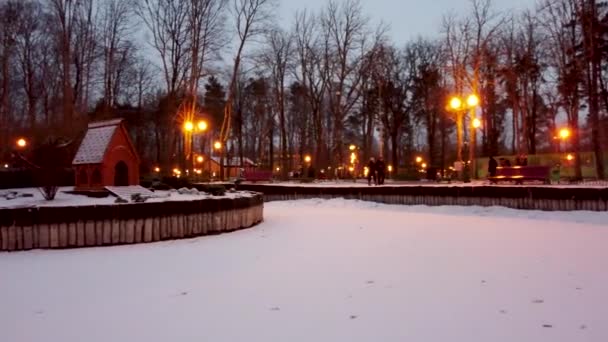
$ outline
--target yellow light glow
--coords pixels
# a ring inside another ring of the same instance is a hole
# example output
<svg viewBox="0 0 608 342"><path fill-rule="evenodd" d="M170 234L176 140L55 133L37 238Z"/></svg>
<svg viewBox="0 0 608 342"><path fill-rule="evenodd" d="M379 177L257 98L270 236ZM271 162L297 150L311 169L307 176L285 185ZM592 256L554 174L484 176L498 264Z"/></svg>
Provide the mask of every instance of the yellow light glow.
<svg viewBox="0 0 608 342"><path fill-rule="evenodd" d="M202 163L204 161L204 157L202 156L198 156L197 158L197 162L200 163Z"/></svg>
<svg viewBox="0 0 608 342"><path fill-rule="evenodd" d="M478 106L480 101L477 95L471 94L473 95L469 95L467 99L467 105L470 107L476 107Z"/></svg>
<svg viewBox="0 0 608 342"><path fill-rule="evenodd" d="M574 156L572 154L568 154L566 158L569 162L570 161L574 160Z"/></svg>
<svg viewBox="0 0 608 342"><path fill-rule="evenodd" d="M186 121L184 124L184 130L188 132L189 132L193 131L194 127L194 124L190 121Z"/></svg>
<svg viewBox="0 0 608 342"><path fill-rule="evenodd" d="M559 135L561 139L566 139L570 137L571 133L569 129L567 128L563 128L559 131Z"/></svg>
<svg viewBox="0 0 608 342"><path fill-rule="evenodd" d="M369 171L368 167L364 167L364 176L367 177L369 173Z"/></svg>
<svg viewBox="0 0 608 342"><path fill-rule="evenodd" d="M202 120L200 121L199 121L197 125L198 129L198 130L202 131L206 131L208 127L208 125L206 121Z"/></svg>
<svg viewBox="0 0 608 342"><path fill-rule="evenodd" d="M175 168L174 167L173 172L174 174L179 175L181 174L181 171L179 169Z"/></svg>
<svg viewBox="0 0 608 342"><path fill-rule="evenodd" d="M357 158L355 153L353 152L352 154L351 152L350 159L351 164L354 164Z"/></svg>
<svg viewBox="0 0 608 342"><path fill-rule="evenodd" d="M350 166L352 167L349 167L349 171L352 172L354 171L354 167Z"/></svg>
<svg viewBox="0 0 608 342"><path fill-rule="evenodd" d="M356 146L352 144L349 146L349 150L352 151L354 151L356 148Z"/></svg>
<svg viewBox="0 0 608 342"><path fill-rule="evenodd" d="M475 118L472 123L472 126L477 129L477 128L481 127L481 121L477 118Z"/></svg>
<svg viewBox="0 0 608 342"><path fill-rule="evenodd" d="M456 110L461 109L462 105L462 101L461 99L457 97L453 97L450 101L449 104L452 109Z"/></svg>
<svg viewBox="0 0 608 342"><path fill-rule="evenodd" d="M214 144L214 148L217 150L221 149L222 147L222 143L220 141L216 141Z"/></svg>
<svg viewBox="0 0 608 342"><path fill-rule="evenodd" d="M306 155L304 159L304 160L306 163L310 163L312 159L310 155Z"/></svg>
<svg viewBox="0 0 608 342"><path fill-rule="evenodd" d="M19 138L16 143L18 147L23 148L27 146L27 141L23 138Z"/></svg>
<svg viewBox="0 0 608 342"><path fill-rule="evenodd" d="M424 162L421 166L423 167L421 168L427 168L427 164L425 163Z"/></svg>
<svg viewBox="0 0 608 342"><path fill-rule="evenodd" d="M420 162L421 164L423 160L422 157L416 157L416 163L420 164Z"/></svg>
<svg viewBox="0 0 608 342"><path fill-rule="evenodd" d="M160 168L159 167L155 167L154 170L154 172L159 173L160 172Z"/></svg>
<svg viewBox="0 0 608 342"><path fill-rule="evenodd" d="M277 167L276 170L278 173L280 171L280 167Z"/></svg>
<svg viewBox="0 0 608 342"><path fill-rule="evenodd" d="M8 164L4 164L4 168L9 168L9 165Z"/></svg>
<svg viewBox="0 0 608 342"><path fill-rule="evenodd" d="M393 169L392 165L389 165L388 167L388 171L391 172L393 171Z"/></svg>

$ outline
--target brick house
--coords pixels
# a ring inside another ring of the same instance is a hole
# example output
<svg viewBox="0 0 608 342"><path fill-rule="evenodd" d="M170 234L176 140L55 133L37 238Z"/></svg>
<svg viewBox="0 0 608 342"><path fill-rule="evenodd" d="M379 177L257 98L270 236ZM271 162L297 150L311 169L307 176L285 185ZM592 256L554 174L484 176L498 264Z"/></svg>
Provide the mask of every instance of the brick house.
<svg viewBox="0 0 608 342"><path fill-rule="evenodd" d="M106 186L126 186L139 184L139 157L130 139L122 119L104 121L90 123L85 136L80 145L72 163L75 171L75 190L100 191Z"/></svg>

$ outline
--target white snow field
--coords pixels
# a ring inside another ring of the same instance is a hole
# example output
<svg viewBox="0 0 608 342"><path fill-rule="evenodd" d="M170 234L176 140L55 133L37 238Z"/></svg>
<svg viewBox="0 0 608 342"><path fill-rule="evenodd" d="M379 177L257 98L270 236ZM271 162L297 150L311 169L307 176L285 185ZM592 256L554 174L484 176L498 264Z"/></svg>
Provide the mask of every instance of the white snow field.
<svg viewBox="0 0 608 342"><path fill-rule="evenodd" d="M254 228L224 235L142 245L72 250L0 253L0 342L40 341L91 342L307 341L335 341L512 342L608 341L608 213L575 212L556 213L473 207L404 207L335 199L266 203L264 223Z"/></svg>

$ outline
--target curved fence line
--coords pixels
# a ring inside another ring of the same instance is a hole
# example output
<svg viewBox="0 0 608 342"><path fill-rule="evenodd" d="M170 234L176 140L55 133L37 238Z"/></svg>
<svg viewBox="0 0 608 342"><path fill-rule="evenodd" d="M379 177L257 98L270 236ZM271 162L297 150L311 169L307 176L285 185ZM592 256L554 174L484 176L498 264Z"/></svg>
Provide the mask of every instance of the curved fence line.
<svg viewBox="0 0 608 342"><path fill-rule="evenodd" d="M354 199L389 204L441 206L445 205L468 206L501 206L509 208L518 209L554 211L575 211L579 210L596 211L608 211L608 188L566 188L544 187L508 187L486 186L393 186L371 187L338 187L292 186L252 184L240 184L238 190L248 190L263 193L265 201L276 201L321 198L327 199L336 198Z"/></svg>
<svg viewBox="0 0 608 342"><path fill-rule="evenodd" d="M73 207L40 207L34 208L0 209L0 251L15 251L42 248L69 248L103 246L142 243L188 238L229 232L254 226L263 220L263 199L260 193L251 197L231 199L204 199L195 201L144 203Z"/></svg>

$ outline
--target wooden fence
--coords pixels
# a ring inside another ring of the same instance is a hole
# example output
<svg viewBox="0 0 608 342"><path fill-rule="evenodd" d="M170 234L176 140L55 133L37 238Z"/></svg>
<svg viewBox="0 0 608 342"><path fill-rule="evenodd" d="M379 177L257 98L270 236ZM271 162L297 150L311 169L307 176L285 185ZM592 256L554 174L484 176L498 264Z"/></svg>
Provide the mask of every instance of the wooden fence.
<svg viewBox="0 0 608 342"><path fill-rule="evenodd" d="M122 204L90 206L21 208L17 209L0 209L0 251L14 251L41 248L72 248L142 243L187 238L228 232L253 226L263 220L263 198L259 193L252 197L231 199L204 199L195 201Z"/></svg>

